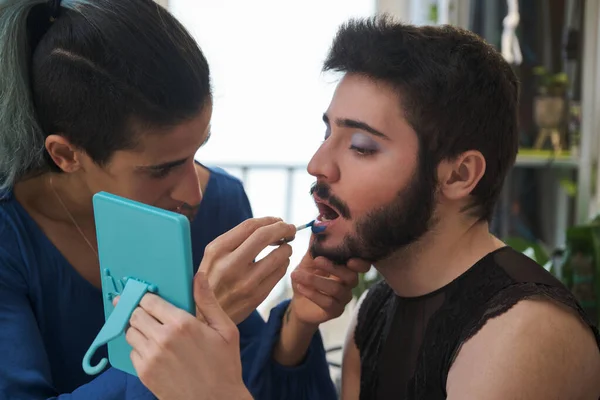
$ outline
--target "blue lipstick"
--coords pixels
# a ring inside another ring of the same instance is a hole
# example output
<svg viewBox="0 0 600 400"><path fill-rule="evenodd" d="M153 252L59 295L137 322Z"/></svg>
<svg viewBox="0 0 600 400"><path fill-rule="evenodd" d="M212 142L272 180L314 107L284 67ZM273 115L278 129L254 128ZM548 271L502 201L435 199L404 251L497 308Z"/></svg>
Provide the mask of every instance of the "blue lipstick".
<svg viewBox="0 0 600 400"><path fill-rule="evenodd" d="M316 234L321 233L326 230L326 226L314 226L315 220L314 220L302 225L296 226L297 231L299 231L305 229L309 227L311 228L312 233Z"/></svg>

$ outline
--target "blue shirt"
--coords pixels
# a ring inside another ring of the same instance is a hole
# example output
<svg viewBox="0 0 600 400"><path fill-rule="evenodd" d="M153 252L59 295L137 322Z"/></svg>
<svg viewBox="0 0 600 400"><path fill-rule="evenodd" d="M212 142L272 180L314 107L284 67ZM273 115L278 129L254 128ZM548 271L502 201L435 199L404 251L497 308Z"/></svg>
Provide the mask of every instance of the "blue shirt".
<svg viewBox="0 0 600 400"><path fill-rule="evenodd" d="M98 376L89 376L81 369L82 357L105 322L101 291L82 278L49 240L10 192L0 197L0 398L21 400L40 399L155 399L136 377L110 367ZM306 359L299 367L287 368L276 364L271 357L272 349L278 337L283 313L287 305L287 301L273 309L266 323L256 311L239 325L241 352L244 382L256 399L333 399L337 396L330 377L320 334L315 334ZM198 214L191 226L194 264L198 268L205 246L217 237L253 215L241 181L218 169L212 170ZM106 357L106 347L102 347L92 361L93 366L102 357Z"/></svg>

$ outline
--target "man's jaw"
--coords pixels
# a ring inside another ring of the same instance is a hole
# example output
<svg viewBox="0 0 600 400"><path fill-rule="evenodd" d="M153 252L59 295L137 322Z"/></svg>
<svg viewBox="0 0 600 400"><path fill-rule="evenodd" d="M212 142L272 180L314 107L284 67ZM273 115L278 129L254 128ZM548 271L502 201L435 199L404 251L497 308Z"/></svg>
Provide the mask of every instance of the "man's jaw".
<svg viewBox="0 0 600 400"><path fill-rule="evenodd" d="M366 261L373 261L364 258L363 252L359 241L356 237L346 233L342 238L335 238L328 234L317 235L317 236L310 249L312 257L323 257L338 265L344 265L351 259L356 258L363 259Z"/></svg>

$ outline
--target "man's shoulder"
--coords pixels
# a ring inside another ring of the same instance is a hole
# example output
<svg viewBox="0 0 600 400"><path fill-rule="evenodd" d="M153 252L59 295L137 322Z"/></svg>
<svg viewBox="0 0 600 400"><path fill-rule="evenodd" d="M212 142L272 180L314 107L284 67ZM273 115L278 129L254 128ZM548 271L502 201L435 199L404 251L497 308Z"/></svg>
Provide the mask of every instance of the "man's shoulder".
<svg viewBox="0 0 600 400"><path fill-rule="evenodd" d="M10 192L0 193L0 248L5 249L3 251L14 250L14 246L12 244L18 239L20 230L17 228L21 225L21 218L16 203L16 201Z"/></svg>
<svg viewBox="0 0 600 400"><path fill-rule="evenodd" d="M4 193L0 195L0 278L3 282L2 283L14 286L25 281L23 269L27 257L26 253L31 253L35 251L34 244L28 234L27 227L27 222L25 219L24 210L19 207L12 193Z"/></svg>
<svg viewBox="0 0 600 400"><path fill-rule="evenodd" d="M229 214L242 214L244 219L251 216L251 209L249 199L244 187L243 181L222 168L211 166L210 168L206 167L210 174L209 181L204 195L203 203L208 204L208 208L214 209L217 206L224 210ZM237 220L236 224L242 222Z"/></svg>
<svg viewBox="0 0 600 400"><path fill-rule="evenodd" d="M223 169L218 167L210 167L202 166L209 174L208 182L205 189L204 194L199 211L200 218L196 218L192 224L195 233L204 232L211 232L209 241L221 234L233 228L243 221L252 217L252 211L249 199L245 191L244 186L241 180ZM210 224L206 225L209 220Z"/></svg>
<svg viewBox="0 0 600 400"><path fill-rule="evenodd" d="M19 264L29 264L29 261L38 257L47 249L53 246L44 233L26 210L16 198L12 192L5 193L0 196L0 254L5 261L8 257Z"/></svg>
<svg viewBox="0 0 600 400"><path fill-rule="evenodd" d="M582 317L576 309L551 299L543 297L537 297L521 300L504 313L488 321L481 330L482 338L500 343L508 339L512 342L525 343L534 346L545 346L539 341L550 340L556 343L561 341L573 342L574 335L587 336L594 340L591 341L600 353L599 344L596 340L594 330ZM487 325L494 326L493 329L489 329L485 332ZM537 331L538 335L525 334Z"/></svg>
<svg viewBox="0 0 600 400"><path fill-rule="evenodd" d="M586 387L590 390L600 390L595 383L600 372L600 352L597 331L582 319L576 310L551 300L543 298L521 300L504 313L487 321L481 329L462 345L448 374L447 386L449 398L472 398L482 395L486 389L491 398L508 398L519 393L525 394L536 393L532 398L586 398L588 397L576 397L578 393L570 392L572 386ZM547 397L543 397L543 393L553 393Z"/></svg>
<svg viewBox="0 0 600 400"><path fill-rule="evenodd" d="M212 183L216 183L219 188L226 191L235 192L244 192L243 182L237 177L233 175L224 169L216 166L212 166L208 167L204 167L210 172Z"/></svg>

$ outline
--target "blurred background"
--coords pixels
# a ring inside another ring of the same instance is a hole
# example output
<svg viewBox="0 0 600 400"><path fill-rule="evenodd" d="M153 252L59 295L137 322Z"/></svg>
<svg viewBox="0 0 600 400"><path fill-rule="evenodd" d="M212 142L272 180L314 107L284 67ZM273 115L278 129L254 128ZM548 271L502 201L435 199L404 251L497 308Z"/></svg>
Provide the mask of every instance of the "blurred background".
<svg viewBox="0 0 600 400"><path fill-rule="evenodd" d="M453 24L473 31L501 50L522 81L520 112L521 148L517 162L506 182L493 224L493 231L502 239L537 260L571 288L592 318L598 322L600 290L600 229L596 220L600 199L597 194L600 145L598 131L600 99L599 80L600 54L599 41L600 2L593 0L269 0L160 0L161 4L167 8L189 29L200 45L211 66L215 99L211 141L197 153L197 159L206 165L221 167L243 180L256 216L275 215L295 224L309 222L317 212L307 192L313 180L306 172L306 164L323 139L324 127L321 118L332 96L337 77L321 74L320 69L334 34L340 24L351 17L363 17L384 11L413 24ZM333 377L338 378L339 347L343 342L352 302L342 318L325 324L322 329L326 345L330 350ZM290 295L288 279L283 279L260 308L264 316L280 300ZM306 250L309 232L302 232L293 243L294 253L290 272ZM373 271L361 280L357 296L379 277Z"/></svg>

